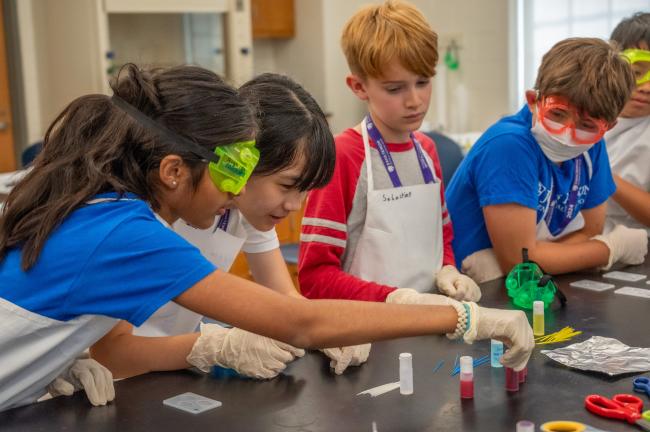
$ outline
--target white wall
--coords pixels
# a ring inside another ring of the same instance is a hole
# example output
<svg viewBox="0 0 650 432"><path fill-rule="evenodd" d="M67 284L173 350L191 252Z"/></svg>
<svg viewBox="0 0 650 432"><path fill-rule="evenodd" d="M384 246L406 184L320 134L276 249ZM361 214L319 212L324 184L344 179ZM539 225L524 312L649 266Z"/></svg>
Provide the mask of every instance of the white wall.
<svg viewBox="0 0 650 432"><path fill-rule="evenodd" d="M447 71L448 82L453 81L453 74L458 75L457 80L465 85L467 97L464 130L457 130L453 132L476 131L483 130L509 111L509 76L508 41L509 37L508 0L459 0L452 2L441 0L420 0L414 2L421 10L439 35L440 68L444 66L443 60L448 42L452 38L457 39L460 46L460 65L458 71ZM432 106L428 119L435 125L436 107Z"/></svg>
<svg viewBox="0 0 650 432"><path fill-rule="evenodd" d="M106 51L113 45L119 55L157 64L175 64L184 63L182 23L181 11L220 12L227 7L235 8L234 0L220 4L214 0L186 2L171 1L163 2L149 0L125 1L124 5L143 7L147 10L155 9L146 15L113 15L111 21L111 35L113 40L109 42L108 19L104 8L109 0L16 0L20 51L21 55L22 86L24 90L22 105L25 111L26 144L41 140L47 128L58 113L73 99L86 94L108 92ZM234 43L226 49L229 60L228 77L235 82L247 80L251 75L250 57L240 53L240 47L250 47L250 18L247 13L249 6L248 0L244 0L243 12L228 14L228 40ZM137 39L139 44L148 44L149 48L145 50L140 49L132 42ZM174 41L161 40L162 35ZM175 14L162 14L166 11Z"/></svg>
<svg viewBox="0 0 650 432"><path fill-rule="evenodd" d="M39 24L35 20L32 0L26 0L17 2L18 35L20 47L22 65L21 66L23 83L22 83L24 98L23 102L26 113L26 130L25 132L26 140L17 151L18 155L30 143L36 142L42 138L40 98L41 90L40 91L41 83L39 79L39 72L42 70L38 63L39 59L36 46L37 40L33 27Z"/></svg>
<svg viewBox="0 0 650 432"><path fill-rule="evenodd" d="M325 5L330 2L320 0L296 0L294 7L295 13L295 38L280 40L255 40L253 54L254 73L269 72L283 73L290 76L305 87L314 97L324 110L328 111L327 91L325 82L326 76L330 69L325 66L325 59L324 52L327 41L324 36L326 22L323 17Z"/></svg>
<svg viewBox="0 0 650 432"><path fill-rule="evenodd" d="M509 111L508 96L509 69L508 52L508 0L411 0L427 18L439 35L441 60L449 39L457 39L460 45L460 70L453 75L448 73L447 107L448 129L453 132L468 130L483 130ZM98 84L94 81L103 77L98 61L79 63L78 57L93 58L87 52L96 41L98 30L91 27L96 20L93 6L97 1L80 2L86 7L73 8L75 14L70 14L71 7L60 8L60 4L81 3L74 0L22 0L17 2L24 78L25 107L27 114L27 135L29 143L40 139L54 116L63 106L60 101L68 102L78 95L97 91ZM327 113L332 113L331 124L335 134L361 120L365 107L351 94L344 81L348 68L340 48L340 36L344 23L369 0L295 0L296 37L286 40L255 40L253 47L254 72L270 71L288 74L306 87ZM454 80L465 84L467 109L453 116L454 106L452 84ZM437 107L433 103L427 118L432 125L438 125ZM56 51L51 47L67 47L63 56L47 54ZM59 10L69 11L64 17Z"/></svg>
<svg viewBox="0 0 650 432"><path fill-rule="evenodd" d="M447 117L451 123L456 119L452 132L484 130L501 116L508 113L509 70L508 65L508 0L457 0L453 2L446 0L411 0L423 13L439 36L440 62L444 57L446 45L452 38L457 40L460 46L460 68L455 74L450 71L447 75L449 88L453 82L462 82L465 87L467 109L453 116L454 102L453 97L448 97ZM342 29L346 21L362 6L369 3L381 3L381 0L295 0L297 33L293 39L276 41L264 40L254 41L254 73L267 71L285 73L302 83L309 92L313 94L324 110L332 113L332 129L336 133L358 122L364 112L363 104L359 103L347 88L344 80L348 70L339 42ZM426 119L433 125L438 125L436 108L434 101ZM453 96L453 89L448 89L449 96ZM458 121L458 117L465 118L464 122ZM435 90L431 101L436 100Z"/></svg>
<svg viewBox="0 0 650 432"><path fill-rule="evenodd" d="M333 132L337 133L359 121L364 111L364 105L357 100L346 87L345 80L348 69L339 44L340 36L343 26L349 17L368 0L295 0L295 37L287 40L254 40L254 73L274 72L287 74L300 83L311 93L325 112L331 114L330 121Z"/></svg>
<svg viewBox="0 0 650 432"><path fill-rule="evenodd" d="M363 6L371 2L364 0L328 0L324 15L326 24L325 33L326 42L324 56L328 71L325 82L327 93L326 98L328 110L332 115L330 122L333 132L337 133L360 122L366 111L365 103L357 99L345 84L345 78L349 73L349 69L340 45L340 39L343 28L349 18Z"/></svg>
<svg viewBox="0 0 650 432"><path fill-rule="evenodd" d="M18 22L22 66L27 144L41 140L48 126L59 112L73 99L84 94L99 92L102 76L96 63L92 61L90 53L95 51L97 33L95 28L96 16L96 4L93 0L80 3L75 0L58 0L54 2L47 0L22 0L17 3Z"/></svg>

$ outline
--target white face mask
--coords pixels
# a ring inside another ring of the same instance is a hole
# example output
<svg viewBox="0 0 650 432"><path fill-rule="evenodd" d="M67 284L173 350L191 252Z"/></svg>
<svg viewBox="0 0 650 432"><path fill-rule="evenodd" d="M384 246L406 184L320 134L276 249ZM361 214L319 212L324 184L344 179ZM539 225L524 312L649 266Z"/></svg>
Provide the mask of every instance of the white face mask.
<svg viewBox="0 0 650 432"><path fill-rule="evenodd" d="M576 144L571 137L571 132L568 128L561 134L552 134L545 129L539 121L535 121L531 131L547 158L556 163L559 163L573 159L588 151L594 144L588 145L580 144Z"/></svg>

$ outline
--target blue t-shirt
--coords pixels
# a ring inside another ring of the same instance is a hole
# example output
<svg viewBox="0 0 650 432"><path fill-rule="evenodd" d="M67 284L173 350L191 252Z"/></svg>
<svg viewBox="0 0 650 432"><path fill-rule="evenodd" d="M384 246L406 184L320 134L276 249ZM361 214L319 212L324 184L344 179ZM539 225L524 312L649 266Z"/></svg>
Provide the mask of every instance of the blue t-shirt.
<svg viewBox="0 0 650 432"><path fill-rule="evenodd" d="M584 154L558 165L547 158L530 131L533 116L526 105L517 114L502 118L482 135L458 168L446 192L446 199L454 230L453 247L457 262L461 263L469 255L479 250L492 247L483 216L482 207L510 203L517 204L537 210L537 223L542 219L548 207L555 210L548 216L549 232L555 235L562 227L567 213L569 194L574 182L577 160L581 163L576 205L569 219L575 218L581 209L593 208L605 202L615 189L604 141L599 141Z"/></svg>
<svg viewBox="0 0 650 432"><path fill-rule="evenodd" d="M108 201L82 206L71 213L49 236L35 265L26 272L21 269L21 248L12 248L0 263L0 297L34 313L58 320L67 321L81 315L89 314L102 315L125 320L136 326L141 324L160 307L185 291L214 271L216 267L201 255L200 251L157 220L148 205L134 195L128 194L118 201L115 193L99 195L95 198L114 198Z"/></svg>

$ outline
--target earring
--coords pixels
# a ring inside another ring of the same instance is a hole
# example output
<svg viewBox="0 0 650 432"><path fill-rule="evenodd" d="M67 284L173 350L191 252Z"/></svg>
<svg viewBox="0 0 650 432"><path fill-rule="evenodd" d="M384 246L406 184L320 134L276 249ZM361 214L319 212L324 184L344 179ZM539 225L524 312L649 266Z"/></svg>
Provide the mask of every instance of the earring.
<svg viewBox="0 0 650 432"><path fill-rule="evenodd" d="M177 184L176 180L173 180L172 183L173 186L176 186Z"/></svg>

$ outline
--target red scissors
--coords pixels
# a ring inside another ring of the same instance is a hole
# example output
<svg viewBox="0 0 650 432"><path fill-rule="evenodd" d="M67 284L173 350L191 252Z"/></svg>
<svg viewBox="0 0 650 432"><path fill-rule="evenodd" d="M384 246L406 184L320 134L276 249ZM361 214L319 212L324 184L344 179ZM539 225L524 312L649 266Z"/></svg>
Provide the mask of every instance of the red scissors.
<svg viewBox="0 0 650 432"><path fill-rule="evenodd" d="M617 394L611 400L603 396L602 395L588 395L585 399L585 405L586 409L593 413L602 417L624 420L631 424L635 424L646 431L650 431L650 421L644 420L641 413L643 407L643 403L641 399L633 395L627 394Z"/></svg>

